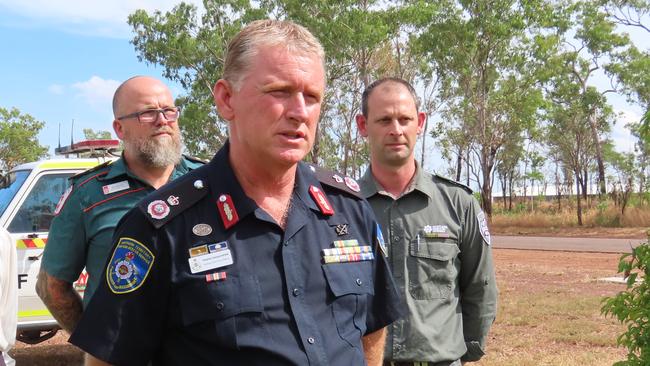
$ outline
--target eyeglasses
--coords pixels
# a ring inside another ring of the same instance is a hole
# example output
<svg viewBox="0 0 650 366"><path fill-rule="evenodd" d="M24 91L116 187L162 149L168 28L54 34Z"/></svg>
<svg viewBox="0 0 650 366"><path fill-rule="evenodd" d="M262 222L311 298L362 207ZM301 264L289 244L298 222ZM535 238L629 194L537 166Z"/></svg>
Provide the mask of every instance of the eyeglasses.
<svg viewBox="0 0 650 366"><path fill-rule="evenodd" d="M143 111L136 112L122 116L117 118L117 120L121 120L136 117L140 123L153 123L157 122L160 114L162 113L167 122L176 122L179 116L181 111L180 107L169 107L171 108L157 109L151 109Z"/></svg>

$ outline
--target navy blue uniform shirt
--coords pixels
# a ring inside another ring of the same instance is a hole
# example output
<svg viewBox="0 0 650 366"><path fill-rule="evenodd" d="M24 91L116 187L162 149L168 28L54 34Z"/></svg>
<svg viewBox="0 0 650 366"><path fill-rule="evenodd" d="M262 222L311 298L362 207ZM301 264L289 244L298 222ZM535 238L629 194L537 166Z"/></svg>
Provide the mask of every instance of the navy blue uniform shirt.
<svg viewBox="0 0 650 366"><path fill-rule="evenodd" d="M69 341L96 357L115 365L144 365L150 360L156 365L365 365L362 337L386 326L401 316L402 302L389 271L376 221L368 203L346 188L340 176L319 172L320 181L312 166L298 163L295 186L284 230L242 190L229 164L227 143L210 163L169 184L146 198L123 218L115 234L113 254L107 265L105 277ZM346 262L335 254L362 252L345 258L355 260ZM325 256L333 254L335 259L326 264Z"/></svg>

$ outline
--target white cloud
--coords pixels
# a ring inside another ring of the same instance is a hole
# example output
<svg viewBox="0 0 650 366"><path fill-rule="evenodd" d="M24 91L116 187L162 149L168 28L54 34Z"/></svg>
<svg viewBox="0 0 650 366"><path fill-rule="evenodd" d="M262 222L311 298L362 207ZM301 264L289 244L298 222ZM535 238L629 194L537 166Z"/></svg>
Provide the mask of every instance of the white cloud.
<svg viewBox="0 0 650 366"><path fill-rule="evenodd" d="M134 1L126 0L103 1L95 0L26 0L22 1L8 0L0 0L0 10L5 12L23 17L32 23L11 24L12 26L33 27L55 27L71 33L88 34L110 37L129 38L131 33L130 28L126 23L128 15L132 13L137 9L143 9L149 12L157 10L167 11L180 2L180 0L138 0ZM185 0L185 2L193 3L202 10L201 0Z"/></svg>
<svg viewBox="0 0 650 366"><path fill-rule="evenodd" d="M633 152L634 148L635 138L631 133L631 131L625 126L629 123L635 123L639 121L641 117L639 114L634 111L622 109L614 111L618 114L617 123L613 125L611 136L617 151L622 152Z"/></svg>
<svg viewBox="0 0 650 366"><path fill-rule="evenodd" d="M48 87L48 91L53 94L58 95L62 95L64 92L64 88L66 88L62 85L57 84L53 84Z"/></svg>
<svg viewBox="0 0 650 366"><path fill-rule="evenodd" d="M78 91L77 97L81 97L90 105L94 107L100 106L100 107L104 108L112 103L112 98L115 91L120 84L120 82L115 80L106 80L96 76L92 76L89 80L75 83L71 86Z"/></svg>

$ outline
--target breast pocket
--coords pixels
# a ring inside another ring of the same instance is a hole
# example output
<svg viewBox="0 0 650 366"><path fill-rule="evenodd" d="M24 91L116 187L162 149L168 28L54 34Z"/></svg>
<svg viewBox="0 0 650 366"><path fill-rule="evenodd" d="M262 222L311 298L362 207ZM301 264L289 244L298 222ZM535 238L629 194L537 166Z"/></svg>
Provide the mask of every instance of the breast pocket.
<svg viewBox="0 0 650 366"><path fill-rule="evenodd" d="M179 289L179 297L182 323L187 332L210 343L229 348L238 348L237 336L261 326L261 315L263 311L263 306L260 285L256 277L252 276L244 277L229 277L223 281L208 283L201 281L193 282Z"/></svg>
<svg viewBox="0 0 650 366"><path fill-rule="evenodd" d="M444 238L422 238L411 242L409 248L409 255L407 258L407 266L409 278L409 291L411 296L417 300L448 299L452 292L458 272L455 262L460 251L455 240Z"/></svg>
<svg viewBox="0 0 650 366"><path fill-rule="evenodd" d="M371 273L373 264L369 261L360 261L362 262L340 263L324 264L322 267L329 287L333 296L332 300L331 307L336 324L338 333L341 338L351 345L355 347L359 345L359 340L366 331L366 320L368 304L368 297L374 294L374 285Z"/></svg>

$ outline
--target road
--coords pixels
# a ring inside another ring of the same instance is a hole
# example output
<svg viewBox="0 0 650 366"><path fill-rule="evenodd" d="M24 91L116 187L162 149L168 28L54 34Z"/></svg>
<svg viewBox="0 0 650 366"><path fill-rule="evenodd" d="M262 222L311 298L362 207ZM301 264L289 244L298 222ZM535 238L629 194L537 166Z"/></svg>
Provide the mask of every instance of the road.
<svg viewBox="0 0 650 366"><path fill-rule="evenodd" d="M625 253L631 251L631 247L635 247L641 243L645 242L645 239L621 239L599 238L550 237L518 236L492 236L492 244L494 248L513 249L541 250L562 251L589 252L616 253Z"/></svg>

